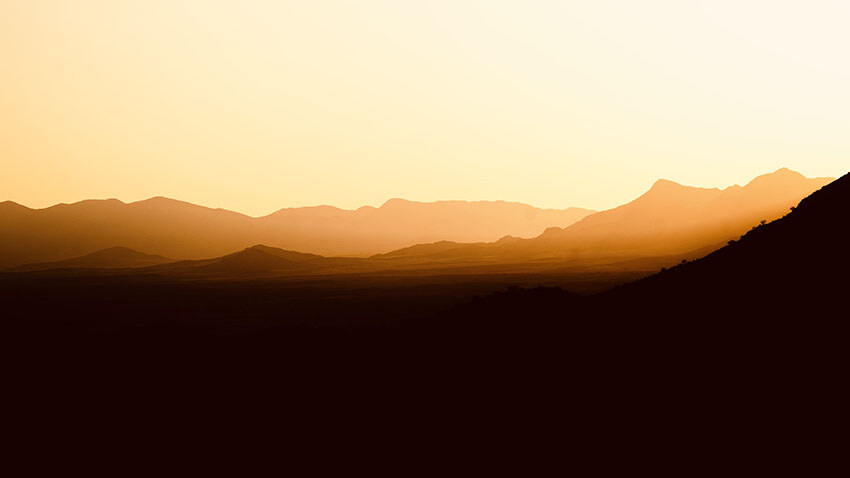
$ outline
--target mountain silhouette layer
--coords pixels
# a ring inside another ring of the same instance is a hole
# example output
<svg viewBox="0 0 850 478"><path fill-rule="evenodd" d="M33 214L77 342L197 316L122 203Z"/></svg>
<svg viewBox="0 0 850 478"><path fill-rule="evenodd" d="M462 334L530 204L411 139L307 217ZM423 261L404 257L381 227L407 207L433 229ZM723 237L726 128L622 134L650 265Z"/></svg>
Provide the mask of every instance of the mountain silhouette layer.
<svg viewBox="0 0 850 478"><path fill-rule="evenodd" d="M628 204L590 215L566 228L552 227L536 238L523 240L504 240L486 244L462 244L452 245L444 243L417 246L391 252L387 256L410 256L414 254L436 260L461 260L522 261L558 259L592 264L601 261L617 261L645 257L668 257L678 255L687 258L697 258L739 236L762 221L770 221L783 215L803 198L830 182L832 178L806 178L800 174L783 168L773 173L757 177L745 186L733 186L722 190L690 187L661 179L647 192Z"/></svg>
<svg viewBox="0 0 850 478"><path fill-rule="evenodd" d="M37 343L78 348L82 344L136 345L135 350L151 350L151 343L168 343L176 350L193 352L190 344L209 341L215 351L236 346L240 354L264 348L275 353L284 350L296 357L307 351L327 357L359 357L367 349L383 364L410 371L403 358L456 375L463 380L488 372L499 382L508 373L540 373L548 383L558 382L566 369L594 384L622 380L624 391L656 387L714 393L705 383L719 384L736 393L752 384L770 381L781 386L818 377L834 383L846 346L845 294L850 263L850 231L844 214L850 201L850 174L812 194L781 219L755 227L740 238L699 260L691 261L598 295L580 296L555 287L513 288L439 312L463 297L469 299L490 287L478 288L469 277L428 283L393 275L375 281L361 276L306 282L270 280L209 280L205 272L197 281L188 276L164 280L154 274L93 276L2 273L0 292L7 313L2 322L8 337L31 337ZM150 268L216 268L228 275L309 267L334 259L257 246L216 259L159 265ZM102 341L103 336L118 337L115 341Z"/></svg>
<svg viewBox="0 0 850 478"><path fill-rule="evenodd" d="M723 243L738 236L762 221L771 221L785 214L802 199L832 181L832 178L806 178L800 174L783 168L771 174L759 176L743 187L735 186L721 190L689 187L665 180L658 181L648 192L632 202L617 208L590 216L568 228L548 230L536 240L542 244L553 244L566 249L573 255L604 254L617 256L638 254L647 255L682 253L710 244Z"/></svg>
<svg viewBox="0 0 850 478"><path fill-rule="evenodd" d="M322 266L333 260L317 255L284 250L263 245L256 245L234 253L212 259L179 261L146 268L142 272L147 273L171 275L186 275L198 277L213 276L229 276L242 277L249 275L253 277L280 274L288 274L293 272L314 273Z"/></svg>
<svg viewBox="0 0 850 478"><path fill-rule="evenodd" d="M848 326L846 300L847 272L850 267L850 228L845 217L850 200L850 175L846 175L801 201L795 209L778 220L760 225L711 254L593 296L579 296L555 287L515 288L482 298L415 324L411 342L440 352L446 370L460 363L486 363L500 384L507 369L538 374L543 381L562 376L585 387L617 388L605 395L613 398L612 408L629 402L641 410L658 405L660 398L674 397L662 407L681 407L683 412L710 411L715 419L758 420L761 428L769 426L788 409L800 410L808 422L814 413L826 421L845 406L846 397L836 379L845 373ZM652 392L652 400L641 400L645 392Z"/></svg>
<svg viewBox="0 0 850 478"><path fill-rule="evenodd" d="M654 302L673 295L679 304L698 304L713 311L721 307L736 307L738 315L744 310L756 316L771 313L779 316L798 314L798 319L817 320L832 316L847 285L847 271L850 266L850 227L845 219L850 200L850 175L845 175L803 200L781 219L754 227L739 239L697 261L687 262L645 279L617 288L608 294L634 302ZM725 306L712 305L713 298L722 298Z"/></svg>
<svg viewBox="0 0 850 478"><path fill-rule="evenodd" d="M63 269L105 269L138 268L173 262L173 260L162 256L147 254L124 247L112 247L79 257L59 261L21 265L10 269L12 271L33 271Z"/></svg>
<svg viewBox="0 0 850 478"><path fill-rule="evenodd" d="M147 200L126 204L117 200L91 200L34 210L9 201L0 203L0 269L27 263L63 260L117 245L179 259L201 259L219 256L259 244L318 254L364 256L385 252L420 242L450 240L462 242L495 240L507 234L529 237L536 236L548 227L569 225L594 211L572 207L563 210L541 209L523 204L500 201L444 201L425 203L394 199L377 208L369 207L347 210L326 206L283 209L264 217L254 218L226 210L209 208L157 196Z"/></svg>
<svg viewBox="0 0 850 478"><path fill-rule="evenodd" d="M752 346L782 347L785 342L774 342L778 333L784 340L797 339L812 340L812 334L819 335L818 340L826 344L844 335L833 335L837 330L846 331L842 301L847 285L847 272L850 267L850 227L845 218L850 199L850 173L824 187L803 200L782 218L754 227L744 235L702 258L680 264L647 277L590 297L579 297L562 290L552 289L515 290L495 295L456 311L445 321L456 327L472 318L519 328L527 327L518 319L557 326L570 327L577 324L548 314L553 311L567 310L605 319L594 323L583 321L583 326L616 330L625 337L652 334L678 341L727 341L732 338L753 340Z"/></svg>

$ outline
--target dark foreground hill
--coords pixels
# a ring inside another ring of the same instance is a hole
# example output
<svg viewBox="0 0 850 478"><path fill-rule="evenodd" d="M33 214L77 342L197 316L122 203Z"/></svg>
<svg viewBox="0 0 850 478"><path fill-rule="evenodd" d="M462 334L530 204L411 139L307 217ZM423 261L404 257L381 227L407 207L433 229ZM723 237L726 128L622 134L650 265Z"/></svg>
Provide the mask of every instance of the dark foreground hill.
<svg viewBox="0 0 850 478"><path fill-rule="evenodd" d="M850 202L850 176L846 175L805 198L782 219L754 227L743 236L701 259L682 263L676 267L583 300L581 305L591 312L621 323L647 324L660 320L675 320L679 326L692 325L695 318L742 328L754 322L778 324L782 321L796 322L798 326L823 321L840 324L842 297L848 286L848 268L850 264L850 226L845 219ZM503 311L501 315L510 315L505 307L515 308L514 312L534 310L543 304L532 297L525 297L530 291L513 291L478 303L469 309L470 314L477 306Z"/></svg>
<svg viewBox="0 0 850 478"><path fill-rule="evenodd" d="M474 302L422 326L431 333L464 338L457 340L458 347L469 338L486 333L513 343L520 337L536 346L528 349L529 353L545 350L559 354L565 350L586 352L599 346L616 357L627 355L639 361L658 354L656 367L677 367L693 359L705 364L734 366L735 361L757 356L770 363L794 368L823 359L809 374L819 374L841 363L848 324L845 295L850 267L850 227L844 218L850 202L850 176L845 176L808 197L782 219L753 228L746 235L702 259L686 263L592 297L579 297L558 289L511 290Z"/></svg>
<svg viewBox="0 0 850 478"><path fill-rule="evenodd" d="M752 413L750 418L767 419L762 413L781 413L777 408L797 399L796 407L812 407L813 398L830 411L838 398L836 378L841 375L848 358L846 341L850 328L846 300L850 262L850 227L845 219L850 200L850 175L846 175L807 198L782 219L753 228L746 235L702 259L685 263L647 278L589 297L579 297L559 289L543 288L502 292L459 308L422 326L423 335L450 337L451 348L462 356L469 352L490 357L505 367L513 363L534 364L531 370L552 372L563 364L585 364L576 373L594 382L602 375L633 387L631 393L663 390L697 400L701 407L717 407L724 414Z"/></svg>
<svg viewBox="0 0 850 478"><path fill-rule="evenodd" d="M636 449L653 442L655 432L686 438L687 442L701 450L723 443L755 450L765 447L797 454L814 445L823 450L833 447L827 430L840 420L848 396L840 379L846 372L849 323L846 297L850 264L850 228L845 217L850 201L850 175L846 175L807 198L782 219L756 227L747 234L710 255L592 297L580 297L555 288L515 289L482 299L422 325L420 340L442 343L440 355L454 357L454 364L476 364L465 371L470 374L489 373L492 381L513 384L515 390L531 389L535 398L518 402L552 412L544 396L557 397L562 406L576 406L613 430L640 429L640 435L628 441ZM679 445L665 442L665 450L678 449ZM576 423L585 423L580 414L571 414Z"/></svg>

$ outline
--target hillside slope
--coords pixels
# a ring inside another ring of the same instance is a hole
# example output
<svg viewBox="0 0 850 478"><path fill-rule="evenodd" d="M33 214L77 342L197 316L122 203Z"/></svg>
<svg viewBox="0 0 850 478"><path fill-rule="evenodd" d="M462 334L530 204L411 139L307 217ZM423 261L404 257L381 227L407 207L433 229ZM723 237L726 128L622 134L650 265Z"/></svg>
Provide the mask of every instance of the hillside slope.
<svg viewBox="0 0 850 478"><path fill-rule="evenodd" d="M843 330L847 327L844 299L850 278L850 228L845 219L850 200L850 175L845 175L801 201L792 211L780 219L753 228L743 236L701 259L691 261L592 297L581 298L557 289L515 290L492 296L449 314L443 323L460 329L475 330L484 322L519 330L545 323L554 328L565 328L574 333L577 326L595 333L613 334L624 340L666 340L687 343L749 338L760 334L768 336L795 334L821 334L826 330ZM830 341L843 336L820 335L819 340Z"/></svg>
<svg viewBox="0 0 850 478"><path fill-rule="evenodd" d="M731 241L728 245L700 260L683 264L648 278L612 291L608 294L621 300L648 302L675 301L678 305L699 304L701 309L713 311L722 317L722 309L739 314L744 310L757 315L771 313L780 315L797 314L802 318L822 313L833 315L833 308L839 303L848 284L848 268L850 264L850 228L845 219L850 200L850 175L845 175L803 200L788 214L779 220L755 227L738 240Z"/></svg>

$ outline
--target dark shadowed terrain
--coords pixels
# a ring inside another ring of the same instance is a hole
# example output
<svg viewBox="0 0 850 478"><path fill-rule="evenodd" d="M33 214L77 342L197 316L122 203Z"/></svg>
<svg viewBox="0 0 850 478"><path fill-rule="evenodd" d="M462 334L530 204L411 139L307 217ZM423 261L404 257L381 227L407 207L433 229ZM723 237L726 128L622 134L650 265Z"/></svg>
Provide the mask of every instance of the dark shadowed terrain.
<svg viewBox="0 0 850 478"><path fill-rule="evenodd" d="M595 271L573 267L533 272L490 270L482 266L442 275L413 268L343 274L297 273L304 264L320 263L332 269L336 261L368 261L359 259L335 259L259 246L214 260L175 262L133 270L71 269L1 275L5 337L53 344L58 347L116 338L131 347L162 342L180 347L198 341L256 340L272 344L276 338L302 346L300 333L309 336L358 334L414 345L424 342L454 344L458 353L489 346L469 338L489 336L511 341L519 339L546 342L553 351L573 353L601 340L607 343L620 335L630 338L623 350L635 347L699 349L713 343L725 347L747 343L754 351L788 341L844 326L839 307L847 285L848 231L842 217L850 198L846 175L808 198L784 218L758 227L703 259L686 262L644 279L630 282L648 274L648 270L618 269ZM262 277L269 267L277 271L293 269L291 275ZM822 340L838 337L832 332Z"/></svg>
<svg viewBox="0 0 850 478"><path fill-rule="evenodd" d="M850 200L850 176L844 176L808 197L783 218L757 227L715 252L656 273L615 270L593 274L585 270L500 274L478 268L474 274L417 274L417 270L257 277L272 255L275 271L326 258L258 247L213 260L163 264L139 271L87 269L5 273L0 277L3 350L17 391L48 390L24 397L50 415L58 396L67 407L98 395L99 411L140 403L161 418L176 403L190 404L196 419L204 423L226 406L249 412L260 402L290 417L321 409L321 420L388 419L402 412L410 427L438 434L441 426L465 424L479 435L568 432L570 442L545 441L597 453L615 439L622 445L652 448L654 443L679 457L718 443L766 455L800 436L824 437L843 420L848 330L847 301L850 233L845 216Z"/></svg>

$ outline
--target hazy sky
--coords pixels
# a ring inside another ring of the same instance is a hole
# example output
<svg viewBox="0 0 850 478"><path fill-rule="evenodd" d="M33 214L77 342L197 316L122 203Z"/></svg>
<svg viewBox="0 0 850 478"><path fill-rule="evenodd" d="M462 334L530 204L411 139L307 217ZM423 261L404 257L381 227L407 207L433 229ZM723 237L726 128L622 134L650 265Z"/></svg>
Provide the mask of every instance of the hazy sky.
<svg viewBox="0 0 850 478"><path fill-rule="evenodd" d="M603 1L401 1L241 1L0 0L0 196L35 208L89 198L115 197L127 201L162 195L259 216L285 206L328 204L349 208L383 203L387 199L506 199L547 207L579 206L603 209L631 200L661 177L696 186L727 186L785 166L811 176L837 176L850 170L850 1Z"/></svg>

